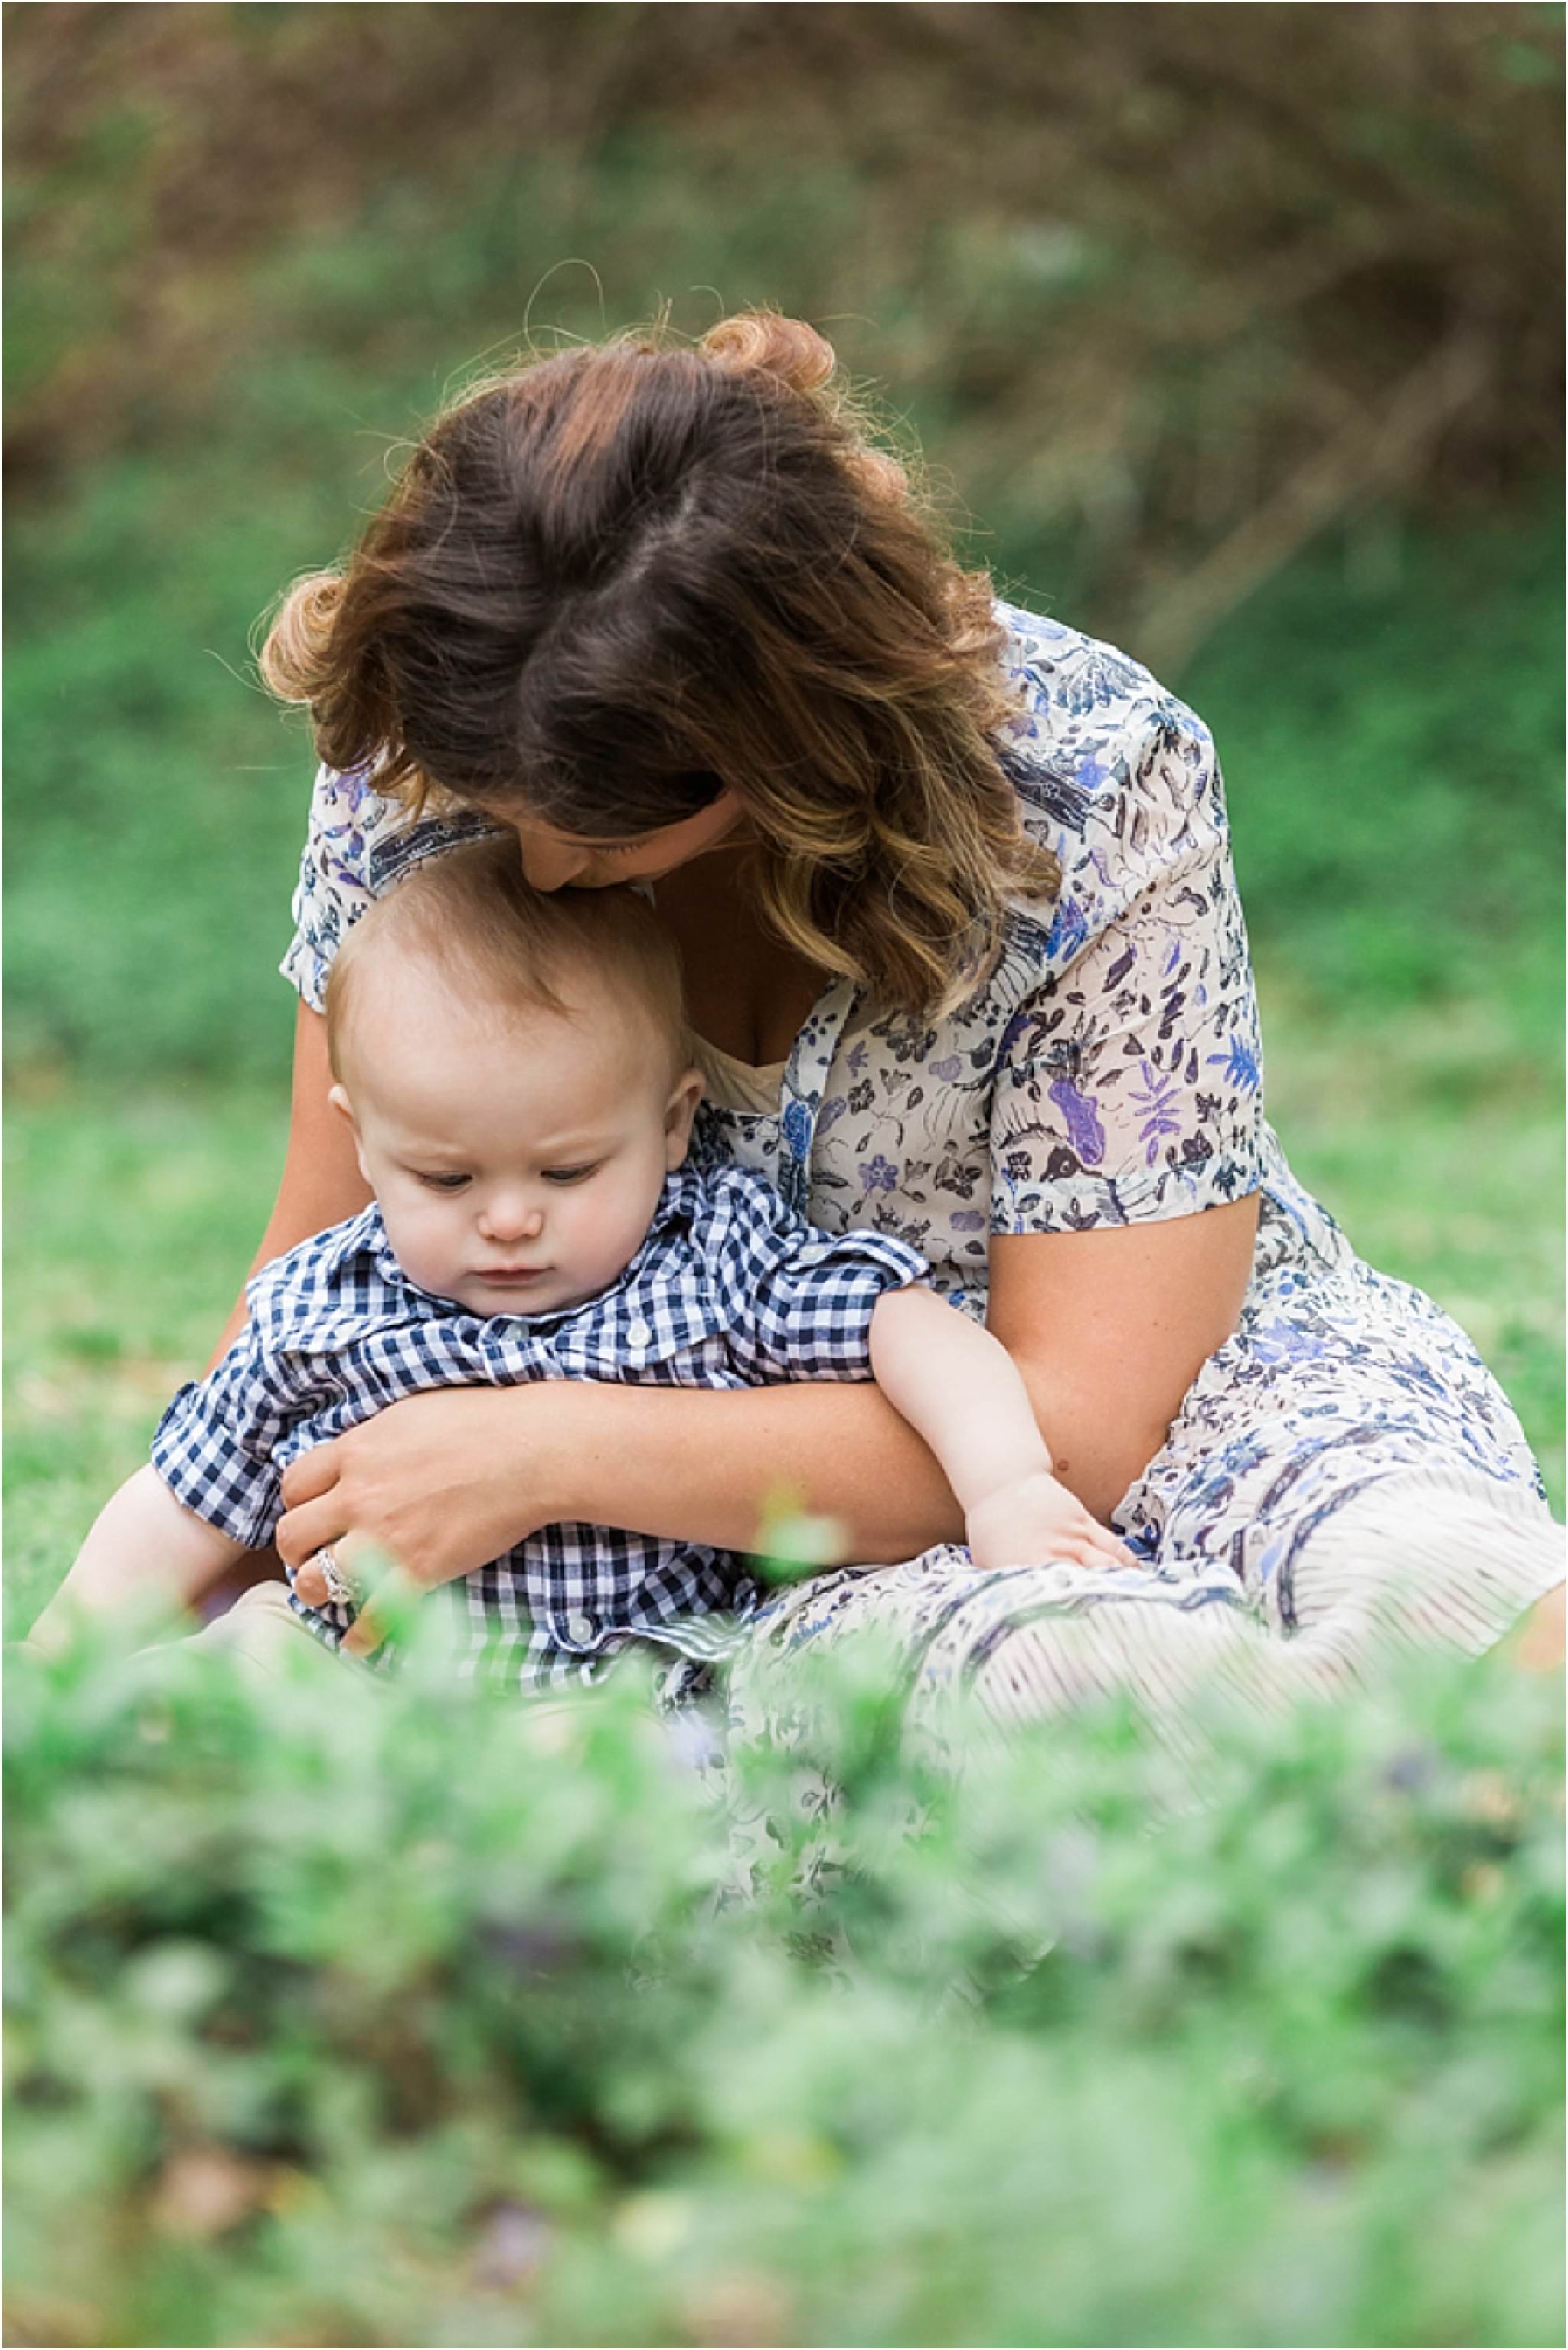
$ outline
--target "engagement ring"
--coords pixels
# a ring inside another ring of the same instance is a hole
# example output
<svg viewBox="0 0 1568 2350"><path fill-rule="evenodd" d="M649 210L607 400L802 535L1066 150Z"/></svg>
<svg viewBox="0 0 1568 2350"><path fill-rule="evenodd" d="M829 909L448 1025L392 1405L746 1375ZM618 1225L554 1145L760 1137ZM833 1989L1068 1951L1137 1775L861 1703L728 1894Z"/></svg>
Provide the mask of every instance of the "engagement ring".
<svg viewBox="0 0 1568 2350"><path fill-rule="evenodd" d="M358 1586L337 1565L332 1545L328 1544L321 1547L314 1555L314 1562L319 1568L326 1584L328 1600L334 1604L354 1607L358 1606L361 1596Z"/></svg>

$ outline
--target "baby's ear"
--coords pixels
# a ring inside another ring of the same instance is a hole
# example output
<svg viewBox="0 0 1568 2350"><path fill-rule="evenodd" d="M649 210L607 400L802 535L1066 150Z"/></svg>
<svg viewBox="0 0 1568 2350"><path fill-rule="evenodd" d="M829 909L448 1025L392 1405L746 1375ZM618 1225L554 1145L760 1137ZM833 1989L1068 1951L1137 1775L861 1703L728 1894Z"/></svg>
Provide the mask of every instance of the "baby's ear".
<svg viewBox="0 0 1568 2350"><path fill-rule="evenodd" d="M665 1115L666 1166L671 1172L682 1165L688 1153L695 1112L702 1095L703 1080L696 1069L688 1069L677 1083L667 1102Z"/></svg>
<svg viewBox="0 0 1568 2350"><path fill-rule="evenodd" d="M327 1098L334 1110L347 1121L353 1135L356 1155L360 1172L367 1183L371 1182L357 1121L350 1099L342 1085L335 1082L329 1089Z"/></svg>

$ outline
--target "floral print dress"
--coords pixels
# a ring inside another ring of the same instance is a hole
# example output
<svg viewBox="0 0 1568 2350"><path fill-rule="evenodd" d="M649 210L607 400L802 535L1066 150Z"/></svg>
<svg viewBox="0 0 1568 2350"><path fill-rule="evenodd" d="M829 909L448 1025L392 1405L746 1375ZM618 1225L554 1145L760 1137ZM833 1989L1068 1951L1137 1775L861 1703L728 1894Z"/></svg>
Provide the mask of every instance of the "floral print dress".
<svg viewBox="0 0 1568 2350"><path fill-rule="evenodd" d="M1199 1617L1226 1638L1313 1635L1301 1652L1353 1669L1372 1620L1403 1637L1485 1647L1563 1573L1561 1550L1518 1419L1465 1334L1422 1294L1363 1265L1329 1214L1296 1183L1264 1116L1257 1011L1218 764L1208 729L1130 659L1065 627L1003 605L1006 664L1019 700L1002 750L1030 832L1061 864L1054 900L1017 899L1001 962L971 999L940 1019L879 1011L843 981L827 987L798 1035L772 1107L756 1107L756 1087L727 1088L716 1056L699 1148L763 1173L809 1221L834 1234L866 1226L909 1242L930 1262L933 1284L977 1319L985 1314L990 1236L1085 1231L1185 1216L1258 1191L1262 1208L1252 1272L1237 1334L1205 1364L1156 1457L1114 1513L1143 1565L1133 1575L1042 1565L986 1577L950 1545L893 1567L834 1571L773 1600L749 1638L774 1658L874 1620L891 1629L910 1656L910 1693L982 1680L997 1713L1050 1706L1073 1680L1047 1658L1054 1621L1115 1622L1115 1641L1187 1639ZM314 1005L343 929L415 862L488 827L475 816L409 822L363 778L322 773L317 785L286 973ZM1093 1665L1090 1677L1147 1680L1151 1668L1131 1653Z"/></svg>

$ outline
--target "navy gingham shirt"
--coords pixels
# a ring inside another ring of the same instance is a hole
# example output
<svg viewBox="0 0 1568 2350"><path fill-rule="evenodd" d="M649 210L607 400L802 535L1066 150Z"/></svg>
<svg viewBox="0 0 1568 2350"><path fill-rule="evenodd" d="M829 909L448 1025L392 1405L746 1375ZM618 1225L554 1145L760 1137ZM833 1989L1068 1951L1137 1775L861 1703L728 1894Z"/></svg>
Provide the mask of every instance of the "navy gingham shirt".
<svg viewBox="0 0 1568 2350"><path fill-rule="evenodd" d="M400 1271L375 1205L265 1266L250 1284L247 1327L207 1379L181 1388L154 1434L152 1463L178 1503L248 1548L267 1544L282 1514L281 1476L291 1461L402 1398L429 1389L565 1378L732 1389L783 1380L869 1379L869 1320L879 1295L923 1278L926 1261L899 1239L859 1230L829 1238L802 1221L763 1178L732 1166L686 1167L669 1177L644 1244L613 1285L590 1300L538 1315L480 1315L414 1286ZM584 1523L553 1523L443 1591L458 1617L464 1672L518 1688L598 1679L618 1648L639 1638L698 1659L718 1653L717 1627L694 1619L748 1612L760 1594L740 1558L711 1548ZM294 1607L329 1646L338 1646L353 1615L340 1607L313 1610L295 1596Z"/></svg>

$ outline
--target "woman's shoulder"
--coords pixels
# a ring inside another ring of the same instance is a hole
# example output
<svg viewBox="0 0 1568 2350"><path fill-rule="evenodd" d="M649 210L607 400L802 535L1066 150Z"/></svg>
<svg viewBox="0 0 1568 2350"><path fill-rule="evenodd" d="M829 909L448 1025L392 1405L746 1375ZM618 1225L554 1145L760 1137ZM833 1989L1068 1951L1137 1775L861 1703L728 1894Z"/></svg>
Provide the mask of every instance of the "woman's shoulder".
<svg viewBox="0 0 1568 2350"><path fill-rule="evenodd" d="M1146 886L1176 861L1211 846L1226 833L1222 782L1210 733L1200 718L1136 660L1109 643L1004 601L995 610L1004 634L1000 657L1014 698L1014 714L999 737L1002 762L1018 792L1027 830L1056 856L1065 874L1098 881L1096 894L1120 897Z"/></svg>
<svg viewBox="0 0 1568 2350"><path fill-rule="evenodd" d="M472 810L431 802L419 808L378 789L373 766L340 773L323 765L317 771L310 804L310 844L318 870L346 893L370 899L383 895L418 864L462 842L498 832L502 828Z"/></svg>
<svg viewBox="0 0 1568 2350"><path fill-rule="evenodd" d="M280 968L310 1006L321 1010L327 972L344 935L368 907L421 863L464 841L496 832L500 828L474 812L431 806L420 810L378 789L372 765L341 773L324 765L317 770L311 799L307 831L294 900L295 935Z"/></svg>
<svg viewBox="0 0 1568 2350"><path fill-rule="evenodd" d="M1019 739L1046 741L1061 732L1094 730L1114 733L1156 723L1177 723L1205 732L1199 720L1137 660L1111 643L1001 598L993 608L1002 636L1001 661L1020 695Z"/></svg>

